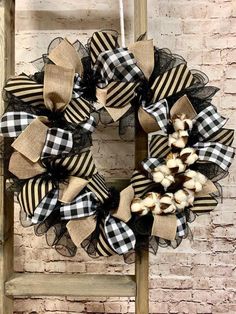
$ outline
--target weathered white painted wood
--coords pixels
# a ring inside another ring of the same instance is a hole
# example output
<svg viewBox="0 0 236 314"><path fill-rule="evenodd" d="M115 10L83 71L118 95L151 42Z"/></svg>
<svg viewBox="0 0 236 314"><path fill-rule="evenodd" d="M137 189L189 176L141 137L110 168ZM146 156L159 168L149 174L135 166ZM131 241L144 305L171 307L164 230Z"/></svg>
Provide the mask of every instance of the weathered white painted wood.
<svg viewBox="0 0 236 314"><path fill-rule="evenodd" d="M97 297L108 296L112 297L135 296L136 290L135 277L127 275L103 275L81 274L26 274L14 274L6 283L6 294L12 296L76 296Z"/></svg>

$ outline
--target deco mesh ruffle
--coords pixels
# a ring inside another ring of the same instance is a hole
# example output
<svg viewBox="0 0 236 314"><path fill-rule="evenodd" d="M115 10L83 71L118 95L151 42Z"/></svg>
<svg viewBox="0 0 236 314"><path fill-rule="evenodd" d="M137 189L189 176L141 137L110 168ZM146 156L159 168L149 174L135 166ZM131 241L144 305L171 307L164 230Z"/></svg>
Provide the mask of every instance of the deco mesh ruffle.
<svg viewBox="0 0 236 314"><path fill-rule="evenodd" d="M123 255L127 263L133 262L135 249L149 247L150 252L156 253L159 246L169 246L176 248L185 237L193 238L189 225L199 213L213 210L217 204L217 197L221 196L221 188L217 181L227 176L235 151L231 146L235 132L224 127L226 119L219 114L215 106L210 103L218 88L208 85L208 79L205 74L188 68L187 63L182 57L171 53L168 49L160 49L153 46L152 40L140 40L124 48L119 47L117 33L101 31L93 34L85 47L78 41L72 44L67 39L57 38L51 42L46 53L32 63L37 67L37 72L32 75L21 74L7 80L4 90L4 96L7 106L0 123L0 132L5 141L3 158L9 159L9 174L7 178L8 190L17 192L18 200L21 207L20 220L24 227L34 226L35 234L40 236L45 234L47 243L64 256L75 256L78 247L82 247L91 257ZM90 149L92 142L92 134L99 122L106 124L119 121L119 134L122 139L129 140L134 138L135 117L139 122L148 137L148 155L135 170L130 181L130 185L120 192L108 187L103 177L99 174Z"/></svg>

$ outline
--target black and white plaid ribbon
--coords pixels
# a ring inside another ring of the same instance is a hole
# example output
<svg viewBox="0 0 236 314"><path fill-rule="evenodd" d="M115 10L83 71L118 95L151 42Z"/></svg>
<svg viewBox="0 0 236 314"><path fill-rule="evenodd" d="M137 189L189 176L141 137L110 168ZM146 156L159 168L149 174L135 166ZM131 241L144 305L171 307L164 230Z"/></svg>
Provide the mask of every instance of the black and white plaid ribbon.
<svg viewBox="0 0 236 314"><path fill-rule="evenodd" d="M136 65L136 61L132 53L129 52L127 48L118 48L111 51L105 51L99 54L96 62L94 66L94 75L98 77L99 81L98 86L102 88L109 84L108 83L112 81L129 82L136 82L143 78L143 74L139 67Z"/></svg>
<svg viewBox="0 0 236 314"><path fill-rule="evenodd" d="M153 172L151 171L162 163L162 159L158 158L154 158L150 157L152 158L147 158L143 160L141 164L142 164L143 168L148 172Z"/></svg>
<svg viewBox="0 0 236 314"><path fill-rule="evenodd" d="M82 96L83 94L83 93L80 82L81 82L82 79L80 75L76 73L75 75L74 88L73 86L72 98L78 98Z"/></svg>
<svg viewBox="0 0 236 314"><path fill-rule="evenodd" d="M229 146L224 145L220 143L212 142L199 142L193 145L193 146L196 150L199 160L205 161L212 162L216 164L222 168L222 169L227 171L231 164L235 155L235 149Z"/></svg>
<svg viewBox="0 0 236 314"><path fill-rule="evenodd" d="M108 241L113 250L119 254L119 255L124 254L131 250L135 248L135 245L136 241L135 236L133 232L129 227L129 226L122 221L113 217L109 214L105 220L105 224L104 228L107 238Z"/></svg>
<svg viewBox="0 0 236 314"><path fill-rule="evenodd" d="M58 197L59 193L58 189L53 189L45 196L35 209L32 217L31 218L31 222L35 224L39 223L45 220L53 211L56 207L58 202Z"/></svg>
<svg viewBox="0 0 236 314"><path fill-rule="evenodd" d="M161 101L160 102L152 103L148 105L143 105L143 109L150 114L155 118L160 128L163 132L167 132L168 118L168 111L169 113L168 105L167 101L165 99Z"/></svg>
<svg viewBox="0 0 236 314"><path fill-rule="evenodd" d="M176 215L177 221L177 235L180 237L184 237L186 235L187 225L186 216L181 213L177 213Z"/></svg>
<svg viewBox="0 0 236 314"><path fill-rule="evenodd" d="M217 112L214 106L210 105L203 110L194 118L193 122L195 127L197 128L199 136L199 140L203 140L206 139L221 129L227 121L227 119L223 117L218 113Z"/></svg>
<svg viewBox="0 0 236 314"><path fill-rule="evenodd" d="M47 158L53 156L57 156L64 153L68 153L72 150L73 144L73 137L72 133L63 129L57 128L50 128L47 133L47 134L44 146L42 151L41 156L42 159Z"/></svg>
<svg viewBox="0 0 236 314"><path fill-rule="evenodd" d="M36 115L25 113L27 112L6 112L2 117L0 123L0 134L4 137L15 137L19 136L26 127L37 117Z"/></svg>
<svg viewBox="0 0 236 314"><path fill-rule="evenodd" d="M97 203L98 203L96 197L91 191L88 191L80 195L77 196L74 201L69 204L62 204L60 207L60 211L61 219L64 220L78 219L94 215L96 213Z"/></svg>
<svg viewBox="0 0 236 314"><path fill-rule="evenodd" d="M82 123L80 123L80 127L81 127L86 131L88 131L92 133L95 130L96 126L96 121L94 117L92 116L90 116L87 121L86 121Z"/></svg>
<svg viewBox="0 0 236 314"><path fill-rule="evenodd" d="M41 222L45 220L56 208L60 208L60 216L62 220L67 220L83 218L90 216L95 214L97 206L97 201L95 195L91 192L86 192L82 194L77 196L74 201L68 204L63 204L58 201L59 191L58 189L54 189L48 193L35 209L33 216L31 218L32 223L36 224Z"/></svg>

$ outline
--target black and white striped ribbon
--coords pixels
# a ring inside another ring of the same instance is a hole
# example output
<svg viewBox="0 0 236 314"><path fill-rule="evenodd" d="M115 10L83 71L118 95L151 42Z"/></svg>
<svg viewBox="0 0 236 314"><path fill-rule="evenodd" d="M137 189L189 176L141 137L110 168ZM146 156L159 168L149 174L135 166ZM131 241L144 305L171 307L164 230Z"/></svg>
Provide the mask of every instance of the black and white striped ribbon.
<svg viewBox="0 0 236 314"><path fill-rule="evenodd" d="M138 84L139 83L130 82L132 83L124 82L110 82L106 87L107 96L106 101L106 107L117 108L121 108L131 102L131 101L135 96L135 90Z"/></svg>
<svg viewBox="0 0 236 314"><path fill-rule="evenodd" d="M43 85L38 83L25 74L24 73L12 78L8 80L4 88L5 92L6 91L23 102L32 106L35 106L44 105L43 89Z"/></svg>
<svg viewBox="0 0 236 314"><path fill-rule="evenodd" d="M137 170L136 169L133 173L131 180L131 183L135 193L135 196L139 197L143 197L147 192L150 192L155 185L155 182L147 177Z"/></svg>
<svg viewBox="0 0 236 314"><path fill-rule="evenodd" d="M151 89L152 89L154 95L153 96L152 102L155 103L160 100L168 97L175 94L179 93L179 92L184 90L193 84L194 80L193 76L191 72L187 67L186 63L182 63L173 68L169 70L157 77L152 85Z"/></svg>
<svg viewBox="0 0 236 314"><path fill-rule="evenodd" d="M108 50L113 50L117 48L118 48L118 36L115 36L115 35L108 32L104 32L100 31L101 32L95 32L92 37L89 46L90 54L93 64L95 63L100 53L101 53Z"/></svg>

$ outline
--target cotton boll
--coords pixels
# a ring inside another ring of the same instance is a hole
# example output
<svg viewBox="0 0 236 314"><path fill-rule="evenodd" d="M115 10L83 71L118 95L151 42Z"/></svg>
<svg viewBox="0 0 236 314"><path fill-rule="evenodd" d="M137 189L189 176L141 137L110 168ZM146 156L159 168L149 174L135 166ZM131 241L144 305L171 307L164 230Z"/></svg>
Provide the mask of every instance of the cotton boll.
<svg viewBox="0 0 236 314"><path fill-rule="evenodd" d="M149 208L154 207L158 200L158 199L157 195L159 194L152 192L148 193L147 193L145 197L142 201L143 205Z"/></svg>
<svg viewBox="0 0 236 314"><path fill-rule="evenodd" d="M180 153L180 157L185 164L190 165L195 163L198 159L198 155L196 153L195 149L191 148L192 147L188 147L183 149L182 149Z"/></svg>
<svg viewBox="0 0 236 314"><path fill-rule="evenodd" d="M168 145L171 147L184 148L186 146L188 139L188 132L183 130L184 131L177 131L169 135L168 141Z"/></svg>
<svg viewBox="0 0 236 314"><path fill-rule="evenodd" d="M172 123L175 131L184 130L188 130L192 129L193 124L192 120L188 119L185 114L182 114L178 115L172 119Z"/></svg>
<svg viewBox="0 0 236 314"><path fill-rule="evenodd" d="M153 170L156 171L156 169L157 169L166 175L169 175L170 173L170 171L168 167L166 166L168 165L161 165Z"/></svg>
<svg viewBox="0 0 236 314"><path fill-rule="evenodd" d="M148 208L144 208L142 212L140 212L140 216L143 216L148 214L149 213L149 209Z"/></svg>
<svg viewBox="0 0 236 314"><path fill-rule="evenodd" d="M190 170L190 169L186 171L185 174L188 178L194 178L197 174L197 172L193 170Z"/></svg>
<svg viewBox="0 0 236 314"><path fill-rule="evenodd" d="M197 174L197 178L200 184L201 183L203 186L207 181L207 180L206 176L205 176L199 172Z"/></svg>
<svg viewBox="0 0 236 314"><path fill-rule="evenodd" d="M182 190L178 190L178 191L174 193L175 204L177 208L177 209L182 210L188 206L188 193L187 195L186 191Z"/></svg>
<svg viewBox="0 0 236 314"><path fill-rule="evenodd" d="M166 164L168 168L169 168L171 172L175 173L179 173L185 171L186 167L183 163L181 159L179 157L178 159L178 154L169 154L170 156L169 158L167 155L167 159Z"/></svg>
<svg viewBox="0 0 236 314"><path fill-rule="evenodd" d="M154 182L158 183L162 182L162 181L164 178L165 177L163 173L161 172L153 172L152 174Z"/></svg>
<svg viewBox="0 0 236 314"><path fill-rule="evenodd" d="M171 174L171 172L169 168L165 165L162 165L155 168L152 174L154 182L159 183L166 189L167 188L174 182L174 178Z"/></svg>
<svg viewBox="0 0 236 314"><path fill-rule="evenodd" d="M201 183L196 181L195 184L195 192L200 192L202 189L203 188Z"/></svg>
<svg viewBox="0 0 236 314"><path fill-rule="evenodd" d="M191 179L183 183L183 187L187 188L188 189L194 189L195 188L195 184L194 180Z"/></svg>
<svg viewBox="0 0 236 314"><path fill-rule="evenodd" d="M161 182L162 186L166 189L175 181L173 176L171 175L169 175L165 177Z"/></svg>
<svg viewBox="0 0 236 314"><path fill-rule="evenodd" d="M160 199L160 207L163 213L172 213L176 211L176 206L174 201L174 197L172 193L167 193L163 195Z"/></svg>
<svg viewBox="0 0 236 314"><path fill-rule="evenodd" d="M131 211L134 212L141 212L142 210L144 205L143 204L141 199L139 198L134 198L131 204Z"/></svg>
<svg viewBox="0 0 236 314"><path fill-rule="evenodd" d="M200 192L203 188L203 185L207 182L207 178L202 174L199 172L191 170L189 170L184 173L185 181L183 184L184 187L188 189L192 190L196 192Z"/></svg>
<svg viewBox="0 0 236 314"><path fill-rule="evenodd" d="M160 202L156 203L154 208L152 210L152 214L154 215L158 215L162 213L162 211L160 207L160 203L158 203Z"/></svg>

